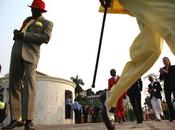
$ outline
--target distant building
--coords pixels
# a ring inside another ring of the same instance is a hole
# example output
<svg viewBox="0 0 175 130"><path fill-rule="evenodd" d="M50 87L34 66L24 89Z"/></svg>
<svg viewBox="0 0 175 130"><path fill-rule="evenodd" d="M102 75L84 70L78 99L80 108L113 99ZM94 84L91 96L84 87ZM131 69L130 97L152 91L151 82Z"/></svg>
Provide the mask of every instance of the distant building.
<svg viewBox="0 0 175 130"><path fill-rule="evenodd" d="M67 96L69 96L73 102L73 100L75 95L75 84L71 81L59 78L53 77L47 75L37 71L36 86L36 104L35 120L34 118L35 124L49 124L47 125L54 124L64 124L68 123L69 124L74 123L73 112L71 112L71 117L70 119L66 119L65 116L65 101ZM9 98L8 97L8 74L4 77L0 78L0 85L4 87L3 96L3 100L7 102L8 102ZM10 116L9 115L4 124L9 123Z"/></svg>
<svg viewBox="0 0 175 130"><path fill-rule="evenodd" d="M92 96L87 96L89 103L89 104L94 106L95 105L99 106L100 104L100 98L99 100L100 95L90 95Z"/></svg>

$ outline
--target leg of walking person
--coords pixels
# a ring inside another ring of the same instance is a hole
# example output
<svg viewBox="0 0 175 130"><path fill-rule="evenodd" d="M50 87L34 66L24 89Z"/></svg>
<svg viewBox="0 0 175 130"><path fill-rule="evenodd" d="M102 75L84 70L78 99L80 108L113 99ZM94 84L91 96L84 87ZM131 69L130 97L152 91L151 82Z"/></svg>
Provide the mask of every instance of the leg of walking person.
<svg viewBox="0 0 175 130"><path fill-rule="evenodd" d="M140 77L152 66L159 56L161 52L162 44L161 39L159 34L153 31L145 25L142 24L144 23L141 23L142 27L141 26L141 31L140 33L134 41L131 47L130 46L130 51L131 61L130 61L126 64L119 80L117 84L113 86L111 90L112 90L107 101L107 105L110 107L114 107L119 97Z"/></svg>
<svg viewBox="0 0 175 130"><path fill-rule="evenodd" d="M137 123L141 123L143 120L143 113L141 103L141 94L142 93L138 94L137 95L135 98L136 105L137 109L137 112L136 113L138 118Z"/></svg>
<svg viewBox="0 0 175 130"><path fill-rule="evenodd" d="M163 109L162 108L161 101L158 97L156 101L157 106L157 110L160 116L160 117L164 119Z"/></svg>
<svg viewBox="0 0 175 130"><path fill-rule="evenodd" d="M175 111L173 107L173 105L171 99L171 94L172 94L171 90L170 90L166 88L164 91L165 92L165 96L168 107L169 111L169 121L173 121L175 118L174 119Z"/></svg>
<svg viewBox="0 0 175 130"><path fill-rule="evenodd" d="M138 99L137 100L135 96L129 96L130 102L133 108L134 113L136 117L137 123L141 123L142 121L141 116L140 118L140 113L138 103L139 102Z"/></svg>
<svg viewBox="0 0 175 130"><path fill-rule="evenodd" d="M119 0L121 4L135 16L145 24L151 28L153 30L154 30L160 34L162 38L164 38L173 54L175 54L175 14L175 1L173 0Z"/></svg>
<svg viewBox="0 0 175 130"><path fill-rule="evenodd" d="M120 3L143 23L145 24L141 31L141 32L134 42L130 49L131 53L131 61L126 64L123 71L120 79L118 83L112 87L112 92L108 99L106 103L108 107L114 107L118 99L121 95L124 92L140 77L152 66L159 56L161 51L161 47L162 45L160 41L160 36L164 38L174 55L175 53L175 43L174 45L175 39L175 5L175 1L171 0L156 0L152 1L142 0L120 0ZM164 5L166 6L161 6Z"/></svg>
<svg viewBox="0 0 175 130"><path fill-rule="evenodd" d="M159 103L158 105L157 100L155 97L152 97L151 102L154 114L155 114L156 120L156 121L160 121L161 120L160 116L159 105L158 107Z"/></svg>

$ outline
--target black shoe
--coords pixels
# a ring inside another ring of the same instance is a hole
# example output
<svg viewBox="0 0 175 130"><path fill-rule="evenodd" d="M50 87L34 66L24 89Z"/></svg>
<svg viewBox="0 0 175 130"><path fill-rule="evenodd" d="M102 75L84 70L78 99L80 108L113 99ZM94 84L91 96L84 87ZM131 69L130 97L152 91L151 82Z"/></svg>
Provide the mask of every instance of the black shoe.
<svg viewBox="0 0 175 130"><path fill-rule="evenodd" d="M138 124L140 124L144 121L138 120L140 121L137 121Z"/></svg>
<svg viewBox="0 0 175 130"><path fill-rule="evenodd" d="M108 92L106 91L100 95L101 108L100 113L102 119L105 124L105 126L106 126L108 130L114 130L115 128L114 117L114 113L111 113L106 106L105 103ZM110 110L112 111L115 109Z"/></svg>
<svg viewBox="0 0 175 130"><path fill-rule="evenodd" d="M161 119L164 120L165 120L165 119L164 115L160 115Z"/></svg>
<svg viewBox="0 0 175 130"><path fill-rule="evenodd" d="M5 105L4 109L0 109L0 123L2 123L5 119L7 115L7 103L5 103Z"/></svg>
<svg viewBox="0 0 175 130"><path fill-rule="evenodd" d="M154 121L159 122L161 121L161 119L157 119Z"/></svg>
<svg viewBox="0 0 175 130"><path fill-rule="evenodd" d="M24 125L23 121L22 121L12 120L14 121L10 121L12 122L8 125L1 128L1 130L7 130L14 129L16 127L20 127L24 126Z"/></svg>
<svg viewBox="0 0 175 130"><path fill-rule="evenodd" d="M120 124L124 122L122 120L118 120L119 125Z"/></svg>
<svg viewBox="0 0 175 130"><path fill-rule="evenodd" d="M35 128L33 122L26 122L24 130L35 130Z"/></svg>
<svg viewBox="0 0 175 130"><path fill-rule="evenodd" d="M173 122L175 120L173 119L169 119L169 122Z"/></svg>

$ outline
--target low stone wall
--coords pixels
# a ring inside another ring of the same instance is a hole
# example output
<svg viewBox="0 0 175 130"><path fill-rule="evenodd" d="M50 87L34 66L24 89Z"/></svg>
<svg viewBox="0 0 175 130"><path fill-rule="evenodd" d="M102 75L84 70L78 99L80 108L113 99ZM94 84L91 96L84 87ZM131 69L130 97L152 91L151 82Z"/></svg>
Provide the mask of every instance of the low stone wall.
<svg viewBox="0 0 175 130"><path fill-rule="evenodd" d="M44 124L48 125L63 124L70 124L74 123L74 119L73 117L70 119L65 119L65 91L70 91L72 94L72 101L74 98L75 93L74 92L75 88L75 84L73 82L64 79L47 76L38 75L36 81L36 107L35 105L36 110L34 120L35 124ZM8 77L3 77L5 78L0 78L0 84L5 87L4 96L4 101L8 102ZM4 123L7 124L9 123L10 119L10 114L8 114L8 116Z"/></svg>
<svg viewBox="0 0 175 130"><path fill-rule="evenodd" d="M37 78L36 99L36 111L35 120L36 124L51 124L74 123L74 118L70 119L65 119L65 91L67 90L71 91L75 96L74 92L75 86L72 82L66 80L55 78L48 78L46 79L42 77L38 77L40 78ZM73 98L74 100L74 97Z"/></svg>

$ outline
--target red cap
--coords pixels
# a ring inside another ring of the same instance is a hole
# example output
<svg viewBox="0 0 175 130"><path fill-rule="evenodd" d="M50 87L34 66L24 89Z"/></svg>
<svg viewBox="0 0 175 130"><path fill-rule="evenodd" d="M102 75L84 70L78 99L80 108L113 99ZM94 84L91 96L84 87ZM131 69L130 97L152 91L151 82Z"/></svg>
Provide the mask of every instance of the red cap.
<svg viewBox="0 0 175 130"><path fill-rule="evenodd" d="M31 6L28 7L39 9L43 12L47 12L45 9L45 3L41 0L34 0Z"/></svg>

